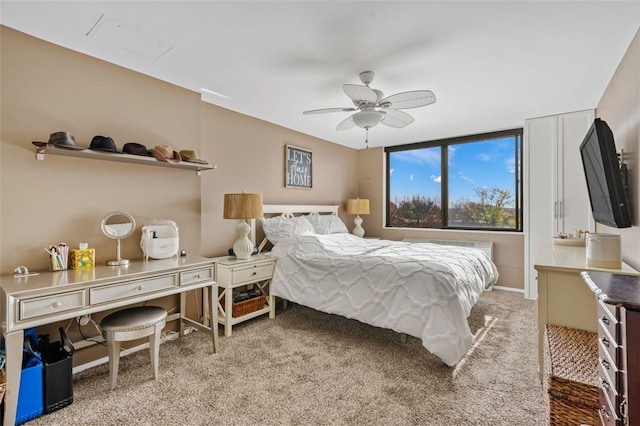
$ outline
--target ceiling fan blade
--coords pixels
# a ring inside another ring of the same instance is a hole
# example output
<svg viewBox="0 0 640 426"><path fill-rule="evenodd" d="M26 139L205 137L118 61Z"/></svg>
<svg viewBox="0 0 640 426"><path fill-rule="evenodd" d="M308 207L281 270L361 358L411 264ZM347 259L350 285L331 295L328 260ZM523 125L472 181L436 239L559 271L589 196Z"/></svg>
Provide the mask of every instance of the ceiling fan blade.
<svg viewBox="0 0 640 426"><path fill-rule="evenodd" d="M346 95L355 102L361 101L365 101L370 103L374 103L377 101L378 97L374 90L364 85L344 84L343 89Z"/></svg>
<svg viewBox="0 0 640 426"><path fill-rule="evenodd" d="M347 130L352 128L356 125L355 124L352 119L352 116L351 116L339 123L337 127L336 126L336 130Z"/></svg>
<svg viewBox="0 0 640 426"><path fill-rule="evenodd" d="M407 109L425 106L436 102L435 94L429 90L419 90L417 91L411 91L398 93L387 97L380 100L379 105L384 107L388 107L398 109Z"/></svg>
<svg viewBox="0 0 640 426"><path fill-rule="evenodd" d="M340 112L356 111L358 109L351 107L339 107L335 108L328 108L320 109L305 111L303 113L304 115L317 114L327 113Z"/></svg>
<svg viewBox="0 0 640 426"><path fill-rule="evenodd" d="M410 115L402 111L391 109L385 109L385 117L381 120L382 124L392 127L397 128L401 128L405 127L413 122L414 118Z"/></svg>

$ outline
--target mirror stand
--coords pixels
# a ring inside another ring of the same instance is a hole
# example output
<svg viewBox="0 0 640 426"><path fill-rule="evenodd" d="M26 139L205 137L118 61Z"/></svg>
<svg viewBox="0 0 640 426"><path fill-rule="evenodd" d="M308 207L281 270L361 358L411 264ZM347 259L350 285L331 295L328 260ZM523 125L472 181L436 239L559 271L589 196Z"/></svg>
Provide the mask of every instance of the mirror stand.
<svg viewBox="0 0 640 426"><path fill-rule="evenodd" d="M130 264L128 259L122 259L121 256L121 240L117 238L116 243L116 259L107 261L106 264L109 266L121 266Z"/></svg>
<svg viewBox="0 0 640 426"><path fill-rule="evenodd" d="M104 217L101 224L101 228L103 232L108 238L116 240L116 259L107 261L106 264L109 266L123 266L129 264L129 259L121 259L121 240L130 236L135 231L135 220L130 214L120 211L116 211L108 214Z"/></svg>

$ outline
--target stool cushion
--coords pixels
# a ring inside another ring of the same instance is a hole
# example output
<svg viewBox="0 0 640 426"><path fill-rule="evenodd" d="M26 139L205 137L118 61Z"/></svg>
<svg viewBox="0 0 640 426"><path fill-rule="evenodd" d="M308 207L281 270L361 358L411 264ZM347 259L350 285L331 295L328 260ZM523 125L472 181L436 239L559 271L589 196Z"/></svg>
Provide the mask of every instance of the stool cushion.
<svg viewBox="0 0 640 426"><path fill-rule="evenodd" d="M134 307L128 308L109 314L101 321L100 325L104 332L109 331L122 331L140 329L150 327L167 319L167 311L161 307L149 306L143 306L141 307Z"/></svg>

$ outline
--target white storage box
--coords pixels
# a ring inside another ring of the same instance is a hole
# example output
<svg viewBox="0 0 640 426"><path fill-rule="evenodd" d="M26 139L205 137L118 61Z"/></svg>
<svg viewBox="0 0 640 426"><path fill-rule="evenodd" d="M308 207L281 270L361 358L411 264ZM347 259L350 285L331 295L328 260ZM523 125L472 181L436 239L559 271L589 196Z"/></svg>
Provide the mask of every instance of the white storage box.
<svg viewBox="0 0 640 426"><path fill-rule="evenodd" d="M142 236L140 244L146 261L148 258L159 259L169 258L175 255L177 256L179 251L179 230L175 222L168 220L152 220L149 224L142 227Z"/></svg>

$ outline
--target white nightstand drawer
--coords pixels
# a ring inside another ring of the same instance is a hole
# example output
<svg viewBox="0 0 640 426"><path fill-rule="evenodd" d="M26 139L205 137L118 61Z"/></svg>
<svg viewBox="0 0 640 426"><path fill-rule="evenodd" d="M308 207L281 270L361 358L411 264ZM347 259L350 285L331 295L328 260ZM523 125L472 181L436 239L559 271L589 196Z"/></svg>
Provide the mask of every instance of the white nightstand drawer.
<svg viewBox="0 0 640 426"><path fill-rule="evenodd" d="M33 318L67 311L84 307L84 291L73 292L39 298L22 300L20 302L20 320L24 320Z"/></svg>
<svg viewBox="0 0 640 426"><path fill-rule="evenodd" d="M245 268L234 268L232 275L232 284L234 285L246 282L255 282L255 281L271 279L273 274L274 268L274 264L272 263L261 265L256 265Z"/></svg>
<svg viewBox="0 0 640 426"><path fill-rule="evenodd" d="M180 272L180 285L185 285L200 282L213 280L213 268L205 268L192 271Z"/></svg>
<svg viewBox="0 0 640 426"><path fill-rule="evenodd" d="M90 290L90 303L93 305L119 299L130 298L139 295L166 289L173 287L177 285L177 275L171 275L151 279L95 288Z"/></svg>

